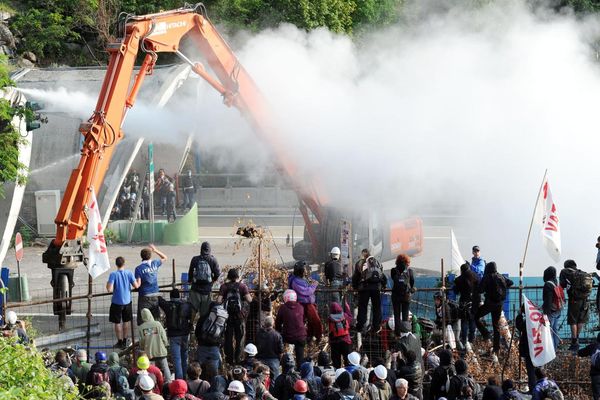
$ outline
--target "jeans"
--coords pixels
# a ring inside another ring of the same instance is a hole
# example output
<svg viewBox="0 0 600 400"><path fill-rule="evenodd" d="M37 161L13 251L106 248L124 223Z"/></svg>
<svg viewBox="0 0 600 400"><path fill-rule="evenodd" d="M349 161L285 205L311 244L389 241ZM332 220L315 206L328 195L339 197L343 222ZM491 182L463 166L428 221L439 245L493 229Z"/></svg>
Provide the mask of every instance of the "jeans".
<svg viewBox="0 0 600 400"><path fill-rule="evenodd" d="M477 327L485 340L489 339L489 332L483 323L482 318L487 314L491 313L492 322L493 330L493 351L497 353L500 347L500 342L499 321L502 311L502 303L498 304L484 303L477 311L475 318Z"/></svg>
<svg viewBox="0 0 600 400"><path fill-rule="evenodd" d="M329 303L335 302L343 306L341 301L342 295L341 291L333 291L331 292L330 293L330 301ZM333 280L330 285L330 289L340 289L343 285L343 281L341 280Z"/></svg>
<svg viewBox="0 0 600 400"><path fill-rule="evenodd" d="M474 341L476 328L476 322L473 308L469 307L465 304L459 305L463 308L465 315L461 320L460 341L466 346L467 341L472 342Z"/></svg>
<svg viewBox="0 0 600 400"><path fill-rule="evenodd" d="M231 365L238 365L241 361L241 356L245 343L245 322L242 320L238 320L230 319L227 324L224 335L225 336L224 347L226 362Z"/></svg>
<svg viewBox="0 0 600 400"><path fill-rule="evenodd" d="M171 337L169 339L170 350L175 370L175 375L176 379L185 379L185 375L187 370L188 358L188 335L183 336L179 336Z"/></svg>
<svg viewBox="0 0 600 400"><path fill-rule="evenodd" d="M195 202L194 197L194 191L193 187L188 189L184 189L184 208L191 208Z"/></svg>
<svg viewBox="0 0 600 400"><path fill-rule="evenodd" d="M358 308L357 324L356 327L357 331L362 331L367 319L367 312L369 300L371 300L371 304L373 316L372 320L371 329L375 332L380 328L382 316L381 301L381 294L380 290L360 290L358 298L359 303Z"/></svg>
<svg viewBox="0 0 600 400"><path fill-rule="evenodd" d="M168 364L167 357L156 357L151 360L152 361L153 361L156 366L160 369L163 374L165 384L166 383L170 383L172 379Z"/></svg>
<svg viewBox="0 0 600 400"><path fill-rule="evenodd" d="M221 365L221 356L220 351L218 346L203 346L199 345L197 348L197 361L202 365L206 366L210 366L214 369L212 370L217 372Z"/></svg>
<svg viewBox="0 0 600 400"><path fill-rule="evenodd" d="M270 368L271 376L272 374L271 381L272 382L274 382L276 378L280 375L280 360L276 358L269 358L267 359L259 359L259 360Z"/></svg>
<svg viewBox="0 0 600 400"><path fill-rule="evenodd" d="M561 314L561 313L560 309L548 315L548 317L550 325L552 332L552 337L555 351L557 349L560 339L558 335L559 325L559 318Z"/></svg>

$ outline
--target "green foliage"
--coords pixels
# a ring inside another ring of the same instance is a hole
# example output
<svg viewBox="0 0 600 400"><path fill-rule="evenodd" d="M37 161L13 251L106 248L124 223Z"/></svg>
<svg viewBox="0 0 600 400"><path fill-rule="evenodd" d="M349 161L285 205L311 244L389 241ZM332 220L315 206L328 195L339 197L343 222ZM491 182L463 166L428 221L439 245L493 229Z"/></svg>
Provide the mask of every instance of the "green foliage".
<svg viewBox="0 0 600 400"><path fill-rule="evenodd" d="M584 14L591 13L596 13L600 11L600 0L564 0L560 2L560 7L568 7L572 8L575 12Z"/></svg>
<svg viewBox="0 0 600 400"><path fill-rule="evenodd" d="M0 398L4 400L16 400L31 399L48 400L53 399L74 400L79 398L76 388L67 389L62 380L45 367L44 361L40 353L34 348L16 344L14 338L0 338Z"/></svg>

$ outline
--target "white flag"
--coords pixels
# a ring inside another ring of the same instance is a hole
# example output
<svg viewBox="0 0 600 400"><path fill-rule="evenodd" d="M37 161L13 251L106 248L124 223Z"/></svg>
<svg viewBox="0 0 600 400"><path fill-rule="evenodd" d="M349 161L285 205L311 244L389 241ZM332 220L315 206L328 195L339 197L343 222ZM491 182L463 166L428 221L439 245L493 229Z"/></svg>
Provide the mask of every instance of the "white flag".
<svg viewBox="0 0 600 400"><path fill-rule="evenodd" d="M100 213L94 190L92 188L90 197L90 201L88 209L88 217L87 238L89 243L88 256L88 270L93 280L110 269L110 265L105 238L104 236Z"/></svg>
<svg viewBox="0 0 600 400"><path fill-rule="evenodd" d="M465 259L462 256L460 252L456 237L452 229L451 230L451 269L453 270L460 271L460 266L464 263Z"/></svg>
<svg viewBox="0 0 600 400"><path fill-rule="evenodd" d="M559 261L561 253L561 239L559 225L559 219L548 181L547 176L542 185L542 189L540 193L536 207L536 215L535 219L541 226L542 239L547 250L551 257L557 262Z"/></svg>
<svg viewBox="0 0 600 400"><path fill-rule="evenodd" d="M548 317L541 312L535 304L523 294L523 301L525 309L526 326L529 350L530 358L534 367L538 367L542 366L553 360L556 356L552 338L552 334Z"/></svg>

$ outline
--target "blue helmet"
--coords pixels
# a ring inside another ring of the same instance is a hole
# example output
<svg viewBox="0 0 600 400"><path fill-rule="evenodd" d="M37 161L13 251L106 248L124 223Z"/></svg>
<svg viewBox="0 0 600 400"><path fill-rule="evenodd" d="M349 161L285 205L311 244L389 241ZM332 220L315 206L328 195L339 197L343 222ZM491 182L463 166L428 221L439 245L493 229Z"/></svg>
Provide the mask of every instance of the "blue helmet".
<svg viewBox="0 0 600 400"><path fill-rule="evenodd" d="M107 356L105 352L96 352L95 354L95 358L96 362L102 361L106 361L107 360Z"/></svg>

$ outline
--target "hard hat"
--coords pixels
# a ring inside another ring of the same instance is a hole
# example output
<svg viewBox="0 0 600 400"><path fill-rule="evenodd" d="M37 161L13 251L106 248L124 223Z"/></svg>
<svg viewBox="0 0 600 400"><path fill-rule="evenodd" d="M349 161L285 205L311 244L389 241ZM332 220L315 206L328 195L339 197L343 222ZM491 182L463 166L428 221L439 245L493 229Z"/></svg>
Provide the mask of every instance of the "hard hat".
<svg viewBox="0 0 600 400"><path fill-rule="evenodd" d="M291 289L287 289L284 293L283 295L284 303L286 303L290 301L297 301L297 295L295 291Z"/></svg>
<svg viewBox="0 0 600 400"><path fill-rule="evenodd" d="M96 352L95 354L95 358L96 362L102 361L106 361L107 359L106 353L104 352Z"/></svg>
<svg viewBox="0 0 600 400"><path fill-rule="evenodd" d="M254 344L250 343L249 343L245 346L244 351L250 356L255 356L257 353L257 348Z"/></svg>
<svg viewBox="0 0 600 400"><path fill-rule="evenodd" d="M360 363L360 354L357 352L351 352L348 356L348 361L353 365L358 366Z"/></svg>
<svg viewBox="0 0 600 400"><path fill-rule="evenodd" d="M375 374L379 379L383 380L387 378L387 374L388 372L386 368L382 365L378 365L374 370Z"/></svg>
<svg viewBox="0 0 600 400"><path fill-rule="evenodd" d="M17 313L11 310L6 313L6 319L9 324L13 325L16 323L17 319Z"/></svg>
<svg viewBox="0 0 600 400"><path fill-rule="evenodd" d="M146 356L142 356L138 358L137 363L137 367L142 370L146 370L148 369L150 365L150 361L148 357Z"/></svg>
<svg viewBox="0 0 600 400"><path fill-rule="evenodd" d="M227 390L232 392L243 393L245 392L244 386L243 386L242 382L241 382L237 380L233 380L229 385Z"/></svg>
<svg viewBox="0 0 600 400"><path fill-rule="evenodd" d="M78 349L76 355L77 359L81 361L87 361L87 353L85 349Z"/></svg>
<svg viewBox="0 0 600 400"><path fill-rule="evenodd" d="M305 393L308 391L308 387L307 383L303 380L299 379L294 383L293 390L297 393Z"/></svg>
<svg viewBox="0 0 600 400"><path fill-rule="evenodd" d="M335 379L336 379L343 373L347 371L343 368L338 368L335 372Z"/></svg>
<svg viewBox="0 0 600 400"><path fill-rule="evenodd" d="M341 252L339 248L337 247L333 247L330 252L331 256L332 255L340 256L341 254Z"/></svg>
<svg viewBox="0 0 600 400"><path fill-rule="evenodd" d="M387 322L389 329L393 331L395 330L395 320L394 316L390 316Z"/></svg>
<svg viewBox="0 0 600 400"><path fill-rule="evenodd" d="M150 391L154 388L155 384L155 383L151 376L149 375L144 374L139 377L138 385L142 391Z"/></svg>

